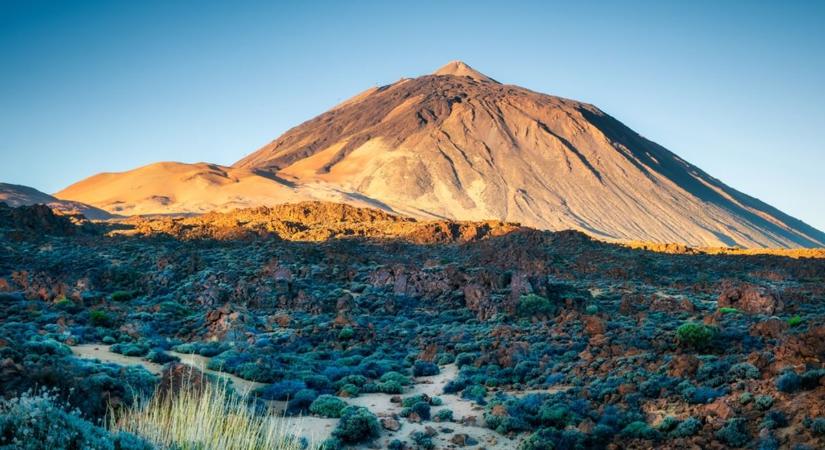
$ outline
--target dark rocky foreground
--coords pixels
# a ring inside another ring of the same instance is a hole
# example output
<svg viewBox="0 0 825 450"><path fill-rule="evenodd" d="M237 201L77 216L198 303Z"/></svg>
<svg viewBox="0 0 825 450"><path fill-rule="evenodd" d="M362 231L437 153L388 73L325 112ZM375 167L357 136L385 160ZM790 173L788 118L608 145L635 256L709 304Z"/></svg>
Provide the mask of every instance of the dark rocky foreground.
<svg viewBox="0 0 825 450"><path fill-rule="evenodd" d="M77 429L100 441L101 448L144 448L138 437L108 434L100 426L108 408L121 408L154 391L159 379L144 370L76 359L68 346L86 343L111 344L114 351L164 364L174 360L169 350L212 357L210 364L245 379L266 384L254 394L263 400L286 400L288 414L323 414L336 403L324 394L345 398L377 392L404 396L406 378L437 373L441 365L456 364L461 370L443 389L484 406L474 421L507 436L519 436L523 449L580 448L824 448L825 437L825 259L756 255L663 254L596 242L577 232L543 232L502 223L415 222L374 211L327 204L309 204L178 219L133 219L116 223L91 224L56 216L40 207L0 208L0 393L6 400L45 386L59 399L62 429ZM327 448L356 444L429 449L427 433L397 438L385 430L380 438L340 426ZM414 399L401 417L384 418L385 428L408 422L440 422L430 429L449 427L450 417L428 417L432 399ZM15 438L15 419L6 409L0 421L0 447ZM456 438L452 446L485 447L470 436Z"/></svg>

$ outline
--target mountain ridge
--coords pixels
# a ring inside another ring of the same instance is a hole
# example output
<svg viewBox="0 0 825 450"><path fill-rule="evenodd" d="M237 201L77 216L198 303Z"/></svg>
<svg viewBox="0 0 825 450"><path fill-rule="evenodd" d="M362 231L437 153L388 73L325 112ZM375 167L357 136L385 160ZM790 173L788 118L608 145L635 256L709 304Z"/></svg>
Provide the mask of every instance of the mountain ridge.
<svg viewBox="0 0 825 450"><path fill-rule="evenodd" d="M295 127L220 172L241 171L244 175L226 186L256 179L256 191L239 190L228 205L242 207L311 200L352 202L414 217L465 220L501 220L549 230L576 229L602 239L684 243L697 246L806 247L825 246L825 234L754 198L733 189L659 145L647 139L591 104L539 93L518 86L502 84L457 60L430 74L370 89ZM129 189L135 211L180 212L205 212L177 199L187 188L180 187L178 193L162 186L133 188ZM80 200L108 209L124 189L105 204L90 194L102 188L86 180L57 193L57 197ZM157 196L173 199L165 205L146 206ZM221 189L204 188L211 199ZM226 209L223 204L205 202L215 209Z"/></svg>

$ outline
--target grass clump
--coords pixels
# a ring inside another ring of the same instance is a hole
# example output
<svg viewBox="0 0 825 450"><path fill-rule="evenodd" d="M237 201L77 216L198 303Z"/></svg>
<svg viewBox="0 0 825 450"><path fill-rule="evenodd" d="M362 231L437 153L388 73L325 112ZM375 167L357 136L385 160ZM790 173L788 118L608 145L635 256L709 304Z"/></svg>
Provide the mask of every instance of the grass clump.
<svg viewBox="0 0 825 450"><path fill-rule="evenodd" d="M196 388L194 383L184 381L182 388L173 394L164 394L157 392L150 399L122 412L110 414L110 429L133 434L142 438L160 448L246 450L298 450L308 448L291 433L285 421L271 410L264 414L257 414L244 397L236 395L223 383L198 383Z"/></svg>

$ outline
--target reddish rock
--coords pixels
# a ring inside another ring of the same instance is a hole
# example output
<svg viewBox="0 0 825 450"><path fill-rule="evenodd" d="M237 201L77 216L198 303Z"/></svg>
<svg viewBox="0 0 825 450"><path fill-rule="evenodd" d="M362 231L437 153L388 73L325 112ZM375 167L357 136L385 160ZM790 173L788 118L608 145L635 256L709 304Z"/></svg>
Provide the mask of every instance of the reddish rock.
<svg viewBox="0 0 825 450"><path fill-rule="evenodd" d="M723 286L723 290L718 299L718 307L726 307L735 308L744 312L771 315L783 309L783 305L777 293L765 287L751 284L742 284L736 285L728 283Z"/></svg>
<svg viewBox="0 0 825 450"><path fill-rule="evenodd" d="M592 336L605 334L606 328L604 320L598 316L588 315L583 318L582 320L584 324L584 332Z"/></svg>
<svg viewBox="0 0 825 450"><path fill-rule="evenodd" d="M695 355L689 354L685 354L683 355L674 355L673 359L672 359L668 373L672 376L681 378L692 377L696 372L700 363L699 359Z"/></svg>
<svg viewBox="0 0 825 450"><path fill-rule="evenodd" d="M759 336L767 338L779 338L788 327L786 322L777 318L770 318L770 319L756 323L751 328L750 333L755 336Z"/></svg>

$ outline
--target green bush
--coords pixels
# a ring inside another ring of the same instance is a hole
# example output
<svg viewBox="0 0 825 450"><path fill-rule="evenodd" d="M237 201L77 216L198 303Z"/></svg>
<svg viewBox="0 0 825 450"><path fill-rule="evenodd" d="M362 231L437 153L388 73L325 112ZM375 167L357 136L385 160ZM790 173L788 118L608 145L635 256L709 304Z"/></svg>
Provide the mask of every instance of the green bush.
<svg viewBox="0 0 825 450"><path fill-rule="evenodd" d="M787 324L791 327L795 327L800 325L803 323L803 319L798 315L793 316L787 319Z"/></svg>
<svg viewBox="0 0 825 450"><path fill-rule="evenodd" d="M556 309L555 305L546 298L535 294L528 294L520 297L517 308L517 312L520 317L533 317L539 315L551 315L555 313Z"/></svg>
<svg viewBox="0 0 825 450"><path fill-rule="evenodd" d="M369 441L379 436L380 432L380 426L375 415L371 413L368 409L362 407L348 406L342 410L340 419L338 425L332 434L343 442L349 444L355 444Z"/></svg>
<svg viewBox="0 0 825 450"><path fill-rule="evenodd" d="M359 387L353 384L345 384L340 388L339 393L348 397L355 397L359 395L361 391Z"/></svg>
<svg viewBox="0 0 825 450"><path fill-rule="evenodd" d="M133 299L136 293L129 291L124 291L116 291L112 293L110 297L112 301L119 302L127 301Z"/></svg>
<svg viewBox="0 0 825 450"><path fill-rule="evenodd" d="M676 332L677 339L680 345L699 350L706 349L711 345L718 334L718 329L715 327L693 322L688 322L679 326Z"/></svg>
<svg viewBox="0 0 825 450"><path fill-rule="evenodd" d="M354 335L354 330L350 327L346 327L342 329L341 330L338 335L338 339L344 341L352 339Z"/></svg>
<svg viewBox="0 0 825 450"><path fill-rule="evenodd" d="M453 420L453 411L449 409L442 409L437 412L434 417L434 420L438 422L449 422Z"/></svg>
<svg viewBox="0 0 825 450"><path fill-rule="evenodd" d="M377 391L382 393L389 394L399 394L403 392L403 387L398 381L392 380L390 381L377 383L376 386Z"/></svg>
<svg viewBox="0 0 825 450"><path fill-rule="evenodd" d="M649 426L646 422L636 421L625 426L621 433L624 437L652 440L658 439L660 437L660 433L655 429Z"/></svg>
<svg viewBox="0 0 825 450"><path fill-rule="evenodd" d="M309 408L309 411L314 414L324 417L331 418L340 418L343 410L347 405L344 401L337 397L330 395L324 394L315 399Z"/></svg>
<svg viewBox="0 0 825 450"><path fill-rule="evenodd" d="M105 327L109 327L112 325L113 321L105 310L93 310L89 312L89 317L90 323L94 326Z"/></svg>
<svg viewBox="0 0 825 450"><path fill-rule="evenodd" d="M719 308L719 312L723 314L732 314L741 312L738 309L730 307L721 307L723 308Z"/></svg>

